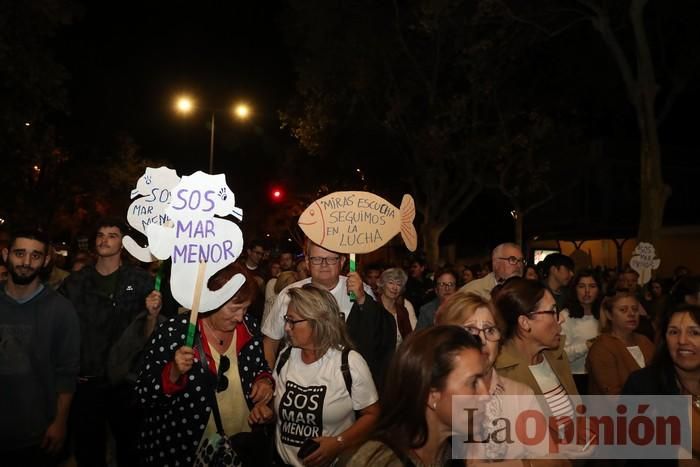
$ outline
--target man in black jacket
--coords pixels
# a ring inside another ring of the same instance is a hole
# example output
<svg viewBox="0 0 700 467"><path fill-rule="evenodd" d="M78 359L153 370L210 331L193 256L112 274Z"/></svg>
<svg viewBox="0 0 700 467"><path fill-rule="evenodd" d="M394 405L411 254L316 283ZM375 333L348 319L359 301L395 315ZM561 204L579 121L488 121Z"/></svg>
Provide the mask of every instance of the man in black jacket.
<svg viewBox="0 0 700 467"><path fill-rule="evenodd" d="M310 283L326 289L337 299L340 310L346 319L347 329L351 339L357 350L367 362L377 387L382 385L383 377L396 345L396 324L394 318L374 299L370 288L364 284L360 275L355 272L350 272L347 277L339 274L345 263L346 256L327 250L307 239L305 259L312 277L293 283L281 291L267 315L263 317L262 331L264 335L263 341L265 356L269 364L273 369L280 341L284 338L284 320L289 302L288 289ZM355 301L351 301L348 297L351 292L355 294Z"/></svg>
<svg viewBox="0 0 700 467"><path fill-rule="evenodd" d="M57 464L56 457L65 441L67 421L78 372L79 358L79 326L75 310L69 301L41 283L39 274L48 262L48 241L41 232L29 231L15 234L1 253L10 273L6 284L0 287L0 389L0 411L2 418L0 425L0 458L3 465L12 466L27 465L48 466Z"/></svg>
<svg viewBox="0 0 700 467"><path fill-rule="evenodd" d="M154 279L144 270L121 262L122 240L125 228L121 221L108 219L99 223L96 238L97 263L86 267L66 278L60 290L74 305L77 311L83 338L80 355L80 378L71 415L71 422L75 439L75 456L79 466L104 466L106 462L106 428L108 421L116 444L116 455L119 465L137 465L136 436L140 415L136 407L128 377L131 368L156 326L162 304L160 293L153 290Z"/></svg>

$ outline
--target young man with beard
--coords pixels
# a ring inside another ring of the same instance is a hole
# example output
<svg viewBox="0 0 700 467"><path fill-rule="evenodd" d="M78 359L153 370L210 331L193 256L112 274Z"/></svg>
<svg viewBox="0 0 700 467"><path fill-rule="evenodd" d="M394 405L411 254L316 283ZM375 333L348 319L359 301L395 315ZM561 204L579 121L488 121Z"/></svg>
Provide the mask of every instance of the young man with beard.
<svg viewBox="0 0 700 467"><path fill-rule="evenodd" d="M117 219L106 219L98 225L95 244L97 255L96 264L87 266L67 277L59 290L74 303L79 319L82 340L80 360L80 375L71 417L71 424L75 438L75 456L79 466L102 466L106 464L107 422L116 443L116 459L120 466L137 465L136 439L140 417L132 389L131 380L139 354L144 348L157 324L162 304L161 293L153 290L154 284L153 278L143 268L121 263L122 239L125 232L125 225Z"/></svg>
<svg viewBox="0 0 700 467"><path fill-rule="evenodd" d="M40 272L48 263L48 241L42 232L35 231L17 232L10 239L8 247L2 250L2 256L7 266L9 275L6 284L0 286L0 403L2 418L0 425L0 458L5 466L51 466L57 463L56 457L65 442L67 421L78 373L80 344L78 319L71 303L40 282Z"/></svg>

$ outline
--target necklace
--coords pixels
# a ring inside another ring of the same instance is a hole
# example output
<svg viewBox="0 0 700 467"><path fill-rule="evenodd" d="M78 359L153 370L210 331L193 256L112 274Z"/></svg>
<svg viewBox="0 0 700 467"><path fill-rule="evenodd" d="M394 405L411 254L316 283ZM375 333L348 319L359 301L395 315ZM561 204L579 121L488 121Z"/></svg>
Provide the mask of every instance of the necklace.
<svg viewBox="0 0 700 467"><path fill-rule="evenodd" d="M218 341L219 346L223 347L225 339L220 338L216 333L212 325L207 321L205 321L205 322L211 333Z"/></svg>

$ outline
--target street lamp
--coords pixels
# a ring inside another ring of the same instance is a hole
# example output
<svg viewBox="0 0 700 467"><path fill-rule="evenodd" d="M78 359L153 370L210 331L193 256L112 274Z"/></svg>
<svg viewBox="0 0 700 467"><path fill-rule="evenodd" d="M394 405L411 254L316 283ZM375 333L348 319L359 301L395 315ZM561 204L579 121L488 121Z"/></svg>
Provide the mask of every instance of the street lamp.
<svg viewBox="0 0 700 467"><path fill-rule="evenodd" d="M194 111L196 106L194 100L190 97L186 95L177 96L175 103L175 108L177 112L183 115L187 115ZM210 139L209 162L209 173L213 175L214 149L215 127L215 115L218 109L211 109L210 128ZM239 121L245 121L249 119L252 113L252 109L247 103L239 102L233 108L233 114Z"/></svg>
<svg viewBox="0 0 700 467"><path fill-rule="evenodd" d="M240 120L247 120L251 114L251 110L249 105L242 102L235 105L234 110L234 115Z"/></svg>

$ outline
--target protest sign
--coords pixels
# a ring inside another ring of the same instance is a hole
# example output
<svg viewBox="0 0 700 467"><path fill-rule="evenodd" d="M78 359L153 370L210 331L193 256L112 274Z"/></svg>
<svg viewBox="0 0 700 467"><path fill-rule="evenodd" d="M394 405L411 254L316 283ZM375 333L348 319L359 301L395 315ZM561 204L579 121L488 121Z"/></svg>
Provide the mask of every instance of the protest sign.
<svg viewBox="0 0 700 467"><path fill-rule="evenodd" d="M181 181L175 170L165 167L146 168L145 172L138 180L135 188L131 193L131 199L137 198L130 205L127 214L127 222L136 230L146 235L146 226L150 224L164 225L169 219L165 212L171 198L172 189ZM148 246L143 247L126 234L123 239L123 245L128 252L137 259L143 262L151 262L157 260L151 253Z"/></svg>
<svg viewBox="0 0 700 467"><path fill-rule="evenodd" d="M652 276L652 271L658 268L660 264L660 259L656 257L655 249L653 245L645 242L641 242L636 246L630 261L630 267L639 274L638 285L643 286L651 280Z"/></svg>
<svg viewBox="0 0 700 467"><path fill-rule="evenodd" d="M235 294L245 281L244 275L238 274L217 291L211 291L206 286L207 282L215 273L236 260L242 251L243 241L241 230L234 222L220 218L229 215L242 219L242 211L235 207L234 194L227 185L224 174L210 175L199 171L190 176L184 176L179 184L173 188L171 202L164 213L173 221L167 225L151 224L145 226L151 252L157 258L163 260L171 257L172 263L170 284L173 296L182 306L191 310L191 333L198 313L209 311L220 307Z"/></svg>
<svg viewBox="0 0 700 467"><path fill-rule="evenodd" d="M409 194L404 195L400 208L397 208L382 198L372 193L357 191L348 191L329 194L313 202L300 216L298 224L310 240L328 250L343 253L368 253L378 249L399 233L410 251L415 251L417 244L417 235L413 222L415 215L415 207L413 199Z"/></svg>
<svg viewBox="0 0 700 467"><path fill-rule="evenodd" d="M348 253L350 257L350 272L356 272L356 253L367 253L377 250L397 234L401 232L402 239L410 251L415 251L417 244L417 235L413 222L415 215L415 206L413 198L409 194L404 195L400 208L397 208L382 198L372 193L356 191L334 192L315 201L302 213L298 221L298 225L310 240L328 250L341 253ZM355 299L354 294L350 293L351 299Z"/></svg>

